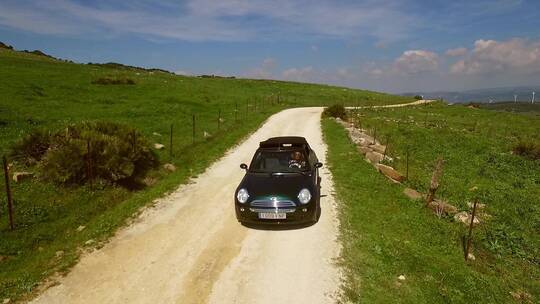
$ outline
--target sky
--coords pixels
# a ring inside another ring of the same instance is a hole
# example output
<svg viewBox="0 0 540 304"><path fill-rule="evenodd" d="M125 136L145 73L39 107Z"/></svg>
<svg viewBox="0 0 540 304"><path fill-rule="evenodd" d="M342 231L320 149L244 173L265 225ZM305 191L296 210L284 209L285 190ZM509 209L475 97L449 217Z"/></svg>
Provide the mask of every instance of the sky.
<svg viewBox="0 0 540 304"><path fill-rule="evenodd" d="M356 1L274 0L134 0L130 1L106 0L0 0L0 41L12 45L17 49L40 50L53 56L78 62L117 62L130 65L160 68L184 75L212 74L252 78L276 79L330 84L397 93L535 85L540 85L540 0L481 0L475 1L453 0L362 0Z"/></svg>

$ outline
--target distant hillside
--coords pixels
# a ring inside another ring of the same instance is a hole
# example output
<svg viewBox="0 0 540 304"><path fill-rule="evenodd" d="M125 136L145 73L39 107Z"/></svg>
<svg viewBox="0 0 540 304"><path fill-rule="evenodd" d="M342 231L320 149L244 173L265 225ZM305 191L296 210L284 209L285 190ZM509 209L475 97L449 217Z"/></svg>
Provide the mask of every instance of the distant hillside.
<svg viewBox="0 0 540 304"><path fill-rule="evenodd" d="M461 91L441 91L424 93L426 92L411 92L400 94L406 96L424 95L425 98L430 99L436 99L441 98L450 103L460 103L473 102L486 103L491 102L514 101L514 95L517 95L517 101L527 102L531 101L533 91L540 93L540 85L538 86L506 87L496 88L480 89ZM535 100L539 100L540 98L537 94Z"/></svg>
<svg viewBox="0 0 540 304"><path fill-rule="evenodd" d="M540 102L532 104L533 103L527 102L528 103L522 102L515 103L513 102L495 102L493 103L485 103L479 104L480 108L498 111L503 111L522 114L532 116L540 116Z"/></svg>

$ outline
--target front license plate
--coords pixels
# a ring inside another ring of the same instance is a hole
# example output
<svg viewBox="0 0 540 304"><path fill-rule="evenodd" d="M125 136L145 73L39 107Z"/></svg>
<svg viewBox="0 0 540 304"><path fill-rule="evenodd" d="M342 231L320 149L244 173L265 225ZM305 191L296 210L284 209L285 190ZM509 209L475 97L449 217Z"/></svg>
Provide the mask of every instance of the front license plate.
<svg viewBox="0 0 540 304"><path fill-rule="evenodd" d="M286 219L286 213L282 213L266 212L261 212L263 213L258 213L259 220L260 219Z"/></svg>

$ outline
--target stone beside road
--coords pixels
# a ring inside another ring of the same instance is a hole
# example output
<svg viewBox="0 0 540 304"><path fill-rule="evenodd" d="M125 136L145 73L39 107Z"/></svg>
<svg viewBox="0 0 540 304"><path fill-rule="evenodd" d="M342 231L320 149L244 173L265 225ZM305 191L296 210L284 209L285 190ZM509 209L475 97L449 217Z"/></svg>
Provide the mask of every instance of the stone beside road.
<svg viewBox="0 0 540 304"><path fill-rule="evenodd" d="M13 175L13 181L18 182L22 181L23 180L32 178L34 175L34 173L28 172L15 172Z"/></svg>
<svg viewBox="0 0 540 304"><path fill-rule="evenodd" d="M405 179L406 178L393 168L389 166L382 164L378 163L380 164L376 164L376 166L379 171L380 172L389 178L399 182L403 182Z"/></svg>
<svg viewBox="0 0 540 304"><path fill-rule="evenodd" d="M407 197L413 200L418 200L423 199L423 195L417 191L411 188L405 188L403 192Z"/></svg>

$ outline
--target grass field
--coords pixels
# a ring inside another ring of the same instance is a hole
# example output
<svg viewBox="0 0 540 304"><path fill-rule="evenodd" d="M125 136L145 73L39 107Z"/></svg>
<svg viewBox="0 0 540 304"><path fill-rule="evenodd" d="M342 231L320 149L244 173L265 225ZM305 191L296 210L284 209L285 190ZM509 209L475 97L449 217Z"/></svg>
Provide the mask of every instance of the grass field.
<svg viewBox="0 0 540 304"><path fill-rule="evenodd" d="M275 81L238 79L183 77L157 71L148 71L117 66L84 65L68 63L37 55L0 49L0 154L6 154L14 143L33 129L59 130L71 123L87 120L103 120L123 123L139 129L151 143L165 143L166 148L157 152L162 163L170 162L176 165L177 171L169 173L162 169L149 173L158 182L154 185L137 191L129 191L121 187L94 188L84 187L60 187L36 178L18 183L12 183L15 215L15 231L9 231L4 183L0 187L0 298L20 299L33 290L42 279L58 271L65 271L77 260L82 248L96 246L110 236L142 207L201 172L229 148L253 131L270 115L286 107L324 105L338 102L351 104L374 104L407 102L411 99L373 92L328 86ZM132 80L136 84L112 85L91 84L100 79L113 79ZM173 156L169 156L169 131L173 124ZM195 143L192 143L192 115L196 116ZM16 163L12 171L35 170ZM223 120L218 131L218 115L219 111ZM213 135L207 139L202 135L206 132ZM85 226L85 230L77 231L78 226ZM90 240L95 241L89 245L84 244Z"/></svg>
<svg viewBox="0 0 540 304"><path fill-rule="evenodd" d="M540 299L540 161L525 158L511 153L513 145L520 140L539 141L540 121L535 117L434 103L428 106L388 109L365 109L358 113L362 127L376 133L379 140L384 143L389 142L389 153L394 159L393 166L405 174L406 169L405 154L409 150L409 178L405 185L426 192L436 158L441 155L445 161L442 183L437 195L463 210L468 210L467 203L478 195L490 216L474 232L473 251L476 257L474 262L464 263L461 239L466 233L465 226L448 218L439 219L423 206L422 202L409 201L402 193L403 186L392 184L365 162L351 143L340 125L330 120L323 121L325 137L329 146L329 161L335 180L337 197L342 201L341 218L343 224L344 262L347 273L346 297L354 302L377 303L399 302L408 303L510 303L516 301L511 293L531 296L531 302ZM404 282L396 279L403 273L407 278ZM475 195L469 189L475 186L479 188Z"/></svg>
<svg viewBox="0 0 540 304"><path fill-rule="evenodd" d="M477 104L480 108L498 111L503 111L522 114L532 116L540 116L540 103L521 102L517 103L511 102L498 102L496 103L487 103Z"/></svg>

